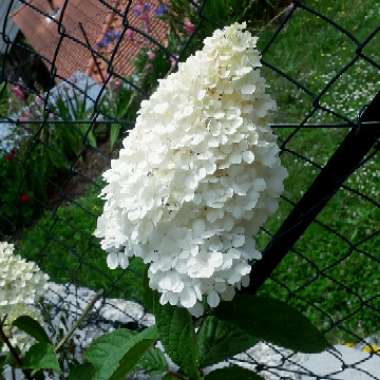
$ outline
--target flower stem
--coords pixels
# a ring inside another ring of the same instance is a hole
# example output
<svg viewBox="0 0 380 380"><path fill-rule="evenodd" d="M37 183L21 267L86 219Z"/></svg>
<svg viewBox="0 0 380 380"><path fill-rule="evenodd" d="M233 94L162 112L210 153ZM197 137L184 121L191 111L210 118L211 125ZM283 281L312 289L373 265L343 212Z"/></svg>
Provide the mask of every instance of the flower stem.
<svg viewBox="0 0 380 380"><path fill-rule="evenodd" d="M72 326L67 335L62 338L55 348L55 353L59 352L68 341L69 341L76 330L80 325L89 313L90 313L96 302L103 294L103 289L99 290L94 297L86 307L83 311L81 315L77 320Z"/></svg>

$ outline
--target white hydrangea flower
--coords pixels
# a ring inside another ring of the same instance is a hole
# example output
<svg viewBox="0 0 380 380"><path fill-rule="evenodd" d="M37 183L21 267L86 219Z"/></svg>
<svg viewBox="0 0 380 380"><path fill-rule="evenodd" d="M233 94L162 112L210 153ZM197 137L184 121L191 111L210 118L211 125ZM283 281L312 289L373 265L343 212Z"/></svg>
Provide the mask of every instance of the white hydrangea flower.
<svg viewBox="0 0 380 380"><path fill-rule="evenodd" d="M20 256L14 254L14 245L4 242L0 242L0 310L2 311L6 310L16 304L33 304L38 297L42 296L47 285L48 275L42 272L35 263L27 261Z"/></svg>
<svg viewBox="0 0 380 380"><path fill-rule="evenodd" d="M110 268L127 267L129 258L136 255L149 265L150 286L161 293L160 303L185 306L195 315L202 315L204 299L212 307L216 307L221 300L232 300L236 288L248 285L251 263L261 258L261 254L255 248L254 236L269 216L276 210L287 172L281 165L276 137L268 126L269 113L277 107L266 91L265 79L260 75L260 56L256 46L257 39L245 30L245 24L233 24L205 39L204 48L180 64L177 72L160 81L157 89L149 99L142 102L135 127L124 141L119 158L111 161L111 169L103 173L107 184L101 193L105 201L103 213L99 218L95 235L101 239L102 248L108 252L107 263Z"/></svg>
<svg viewBox="0 0 380 380"><path fill-rule="evenodd" d="M35 306L36 301L42 296L47 287L48 275L40 271L39 267L35 263L29 262L19 256L14 254L14 245L4 242L0 242L0 319L6 318L5 326L6 332L10 334L11 342L20 348L25 346L28 341L30 341L30 337L11 327L13 321L22 315L28 315L36 319L41 320L41 316L38 310Z"/></svg>
<svg viewBox="0 0 380 380"><path fill-rule="evenodd" d="M27 351L35 342L34 338L15 327L11 325L16 319L22 316L28 316L42 323L42 316L40 310L35 307L31 305L21 304L17 304L12 306L8 311L6 318L4 327L4 331L6 335L9 339L13 347L16 347L23 352ZM6 345L3 345L3 351L7 351L8 349Z"/></svg>

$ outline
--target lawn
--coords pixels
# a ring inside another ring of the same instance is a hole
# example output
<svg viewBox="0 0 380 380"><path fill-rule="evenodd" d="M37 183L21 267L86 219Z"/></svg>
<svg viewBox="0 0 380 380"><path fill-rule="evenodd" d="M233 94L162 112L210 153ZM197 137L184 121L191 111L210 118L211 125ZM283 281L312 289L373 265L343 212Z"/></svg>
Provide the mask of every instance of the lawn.
<svg viewBox="0 0 380 380"><path fill-rule="evenodd" d="M380 209L351 191L341 189L307 231L275 272L274 280L267 281L261 292L280 298L288 298L310 317L316 325L326 330L334 340L355 341L359 338L350 332L363 336L377 332L379 316L368 305L362 309L363 302L379 293L378 268L380 237L376 235L353 250L347 240L356 244L364 240L376 231L380 217ZM105 288L109 296L139 298L139 282L142 277L141 265L135 263L130 271L110 271L106 268L105 257L92 233L95 227L96 217L101 211L101 202L97 197L101 184L99 180L84 196L53 211L49 211L30 229L24 232L18 242L19 252L25 257L38 261L56 282L71 282L94 288ZM317 95L333 76L354 57L356 46L343 34L322 20L302 10L297 10L285 28L264 56L265 60L299 81ZM318 166L308 163L289 152L283 152L283 161L289 172L284 196L296 203L319 172L318 165L323 166L347 133L346 129L318 129L299 130L286 147L307 157ZM320 101L322 105L355 121L358 110L371 100L380 84L379 72L363 60L359 60L330 87ZM307 3L351 31L360 42L377 26L380 12L380 3L369 0L315 0ZM270 90L280 106L274 122L300 123L313 108L310 97L266 67L264 72L270 86ZM348 186L365 194L380 203L376 186L380 171L379 157L371 160L347 181ZM265 230L274 233L291 209L291 205L283 200L278 213L267 223ZM380 33L362 50L376 62L380 61ZM308 119L309 123L338 122L343 121L324 112L316 112ZM273 32L273 26L269 26L261 32L260 46L264 47ZM264 248L270 238L265 231L258 236L259 248ZM276 129L281 142L295 129ZM380 297L371 299L370 306L380 310ZM330 230L338 231L339 236Z"/></svg>
<svg viewBox="0 0 380 380"><path fill-rule="evenodd" d="M350 246L350 241L355 245L370 237L379 228L380 208L349 190L341 189L294 247L296 252L291 252L275 272L274 278L283 285L268 280L262 291L283 298L291 295L292 300L321 327L329 331L332 337L339 340L358 340L350 331L363 336L379 332L378 314L373 311L380 308L379 287L378 273L380 236L376 235L356 248ZM264 60L298 81L315 95L319 94L330 80L348 63L355 57L356 45L337 29L302 9L298 9L264 56ZM284 196L296 203L347 133L345 129L318 129L299 130L286 146L290 152L284 152L282 157L289 173ZM379 70L360 58L338 79L320 99L321 105L354 121L358 115L358 111L373 98L380 87L380 75ZM354 34L359 41L364 40L378 25L380 4L372 1L325 1L306 2ZM271 86L271 92L276 95L279 107L275 122L300 123L313 110L312 97L267 68L266 75ZM378 155L355 173L345 184L351 188L361 192L379 204L378 183L380 171L380 161ZM277 215L265 226L273 234L291 209L291 205L284 200ZM380 63L380 36L379 32L363 50L373 61ZM341 123L345 121L326 112L318 111L311 115L307 123ZM280 140L284 140L294 129L277 130ZM263 232L259 238L260 247L265 247L269 237ZM296 152L311 160L316 166L296 157L291 152ZM262 47L268 39L270 33L265 32L262 39ZM367 306L361 307L370 297L374 297Z"/></svg>

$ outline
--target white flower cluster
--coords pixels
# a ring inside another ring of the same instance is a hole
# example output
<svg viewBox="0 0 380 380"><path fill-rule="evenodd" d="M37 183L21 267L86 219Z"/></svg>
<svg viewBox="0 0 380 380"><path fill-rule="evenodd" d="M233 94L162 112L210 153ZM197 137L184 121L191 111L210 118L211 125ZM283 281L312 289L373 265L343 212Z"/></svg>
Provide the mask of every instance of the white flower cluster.
<svg viewBox="0 0 380 380"><path fill-rule="evenodd" d="M5 323L7 328L6 331L10 334L11 342L18 347L28 341L28 337L24 334L18 332L11 328L11 323L21 315L28 315L34 318L40 319L40 314L35 307L38 298L42 296L47 287L48 276L40 270L36 264L25 260L18 255L14 255L14 245L4 242L0 242L0 319L7 317Z"/></svg>
<svg viewBox="0 0 380 380"><path fill-rule="evenodd" d="M19 350L24 351L28 350L35 342L34 338L15 327L11 325L16 319L22 316L28 316L42 323L42 317L41 313L39 309L33 306L24 304L17 304L12 306L8 311L6 318L4 327L4 331L6 335L9 339L13 347L17 347ZM3 344L3 351L7 351L7 346Z"/></svg>
<svg viewBox="0 0 380 380"><path fill-rule="evenodd" d="M261 254L255 248L254 236L269 216L276 210L287 172L281 165L276 139L268 125L269 114L275 107L275 103L265 91L267 85L260 73L260 56L256 46L257 39L245 30L245 24L233 24L205 39L203 49L179 65L179 70L159 82L158 88L148 100L142 102L135 127L124 141L119 158L112 161L111 168L103 174L107 183L101 195L106 200L103 213L99 218L95 235L101 239L102 248L108 252L107 263L110 268L127 267L130 256L141 257L149 266L150 287L161 292L160 302L164 304L181 305L196 315L202 315L204 299L212 307L216 307L220 301L232 299L237 288L248 284L252 261L261 259Z"/></svg>
<svg viewBox="0 0 380 380"><path fill-rule="evenodd" d="M19 256L14 254L14 245L4 242L0 242L0 310L4 311L16 304L31 304L35 303L36 299L43 295L45 289L47 284L48 278L47 274L43 273L35 263L27 261Z"/></svg>

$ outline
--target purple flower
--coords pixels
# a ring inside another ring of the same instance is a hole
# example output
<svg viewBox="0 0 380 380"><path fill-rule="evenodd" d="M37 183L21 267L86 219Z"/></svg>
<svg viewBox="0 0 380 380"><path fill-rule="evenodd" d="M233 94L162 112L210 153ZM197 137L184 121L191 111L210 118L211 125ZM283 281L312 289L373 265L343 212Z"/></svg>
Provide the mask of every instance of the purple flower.
<svg viewBox="0 0 380 380"><path fill-rule="evenodd" d="M102 38L96 45L99 48L104 48L108 46L109 44L113 42L120 37L120 31L117 31L113 29L109 29Z"/></svg>
<svg viewBox="0 0 380 380"><path fill-rule="evenodd" d="M120 31L114 31L113 34L114 39L118 39L120 37L121 33Z"/></svg>
<svg viewBox="0 0 380 380"><path fill-rule="evenodd" d="M165 15L167 11L167 6L163 4L160 4L155 10L154 14L156 15L154 16L160 17Z"/></svg>
<svg viewBox="0 0 380 380"><path fill-rule="evenodd" d="M106 35L110 41L108 42L113 41L119 38L121 33L119 33L121 32L113 29L111 29L106 32Z"/></svg>
<svg viewBox="0 0 380 380"><path fill-rule="evenodd" d="M143 12L149 12L151 8L150 4L146 2L145 2L143 6Z"/></svg>
<svg viewBox="0 0 380 380"><path fill-rule="evenodd" d="M107 45L111 42L109 37L107 32L102 38L96 45L98 48L103 48L107 47Z"/></svg>
<svg viewBox="0 0 380 380"><path fill-rule="evenodd" d="M142 8L141 4L137 4L134 8L134 14L137 18L138 17L142 14Z"/></svg>

